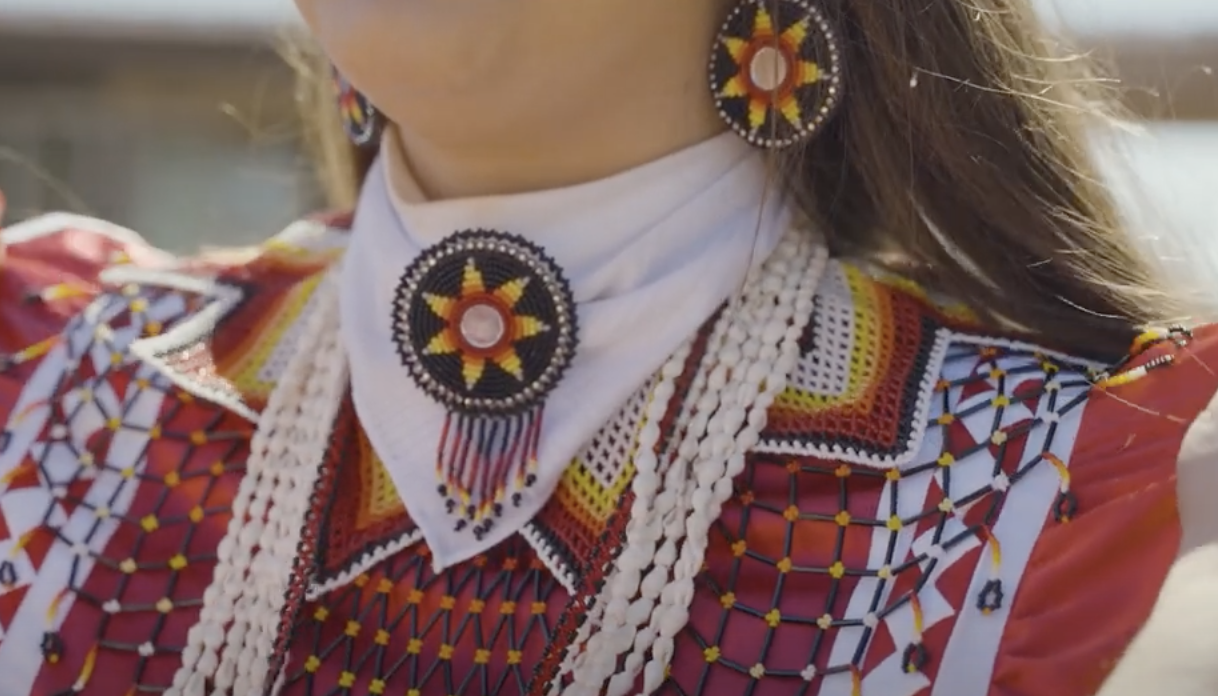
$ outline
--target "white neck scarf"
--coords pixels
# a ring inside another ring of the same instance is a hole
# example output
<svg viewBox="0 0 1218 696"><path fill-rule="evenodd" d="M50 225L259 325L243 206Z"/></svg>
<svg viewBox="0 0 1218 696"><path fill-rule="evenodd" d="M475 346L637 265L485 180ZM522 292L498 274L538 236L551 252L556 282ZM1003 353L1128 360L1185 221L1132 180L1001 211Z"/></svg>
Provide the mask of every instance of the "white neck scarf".
<svg viewBox="0 0 1218 696"><path fill-rule="evenodd" d="M521 529L547 501L566 467L626 401L717 308L740 288L750 266L765 261L790 223L788 212L770 182L762 156L730 135L723 135L639 168L590 184L527 194L421 202L406 167L391 153L377 161L361 193L341 279L341 338L349 355L354 405L365 431L431 550L437 571L477 555ZM393 296L403 271L423 249L458 231L482 228L518 235L542 247L565 272L573 292L580 329L574 361L546 403L536 484L525 491L521 507L507 506L490 533L477 540L468 530L456 531L444 497L436 490L435 457L447 411L414 385L395 348L392 335ZM389 138L383 151L396 153L396 144Z"/></svg>

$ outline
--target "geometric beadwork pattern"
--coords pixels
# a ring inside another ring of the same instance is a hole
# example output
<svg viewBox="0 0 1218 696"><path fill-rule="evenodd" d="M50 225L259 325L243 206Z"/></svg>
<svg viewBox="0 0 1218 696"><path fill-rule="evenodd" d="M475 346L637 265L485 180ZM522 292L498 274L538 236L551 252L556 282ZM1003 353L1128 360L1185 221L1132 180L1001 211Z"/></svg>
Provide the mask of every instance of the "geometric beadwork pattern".
<svg viewBox="0 0 1218 696"><path fill-rule="evenodd" d="M297 339L314 304L316 290L338 253L327 246L325 237L318 239L301 239L302 247L287 246L282 241L259 248L257 256L236 267L218 267L207 269L215 277L211 286L223 301L223 330L217 330L201 317L190 328L144 349L152 361L189 384L188 388L248 415L260 412L292 353Z"/></svg>
<svg viewBox="0 0 1218 696"><path fill-rule="evenodd" d="M314 578L310 594L318 594L328 588L346 583L359 572L420 538L417 527L407 513L391 477L357 421L354 406L348 393L332 427L330 451L334 456L323 465L323 476L333 477L333 484L322 488L333 491L328 500L320 501L321 510Z"/></svg>
<svg viewBox="0 0 1218 696"><path fill-rule="evenodd" d="M696 577L689 623L677 638L671 674L660 693L698 695L924 696L932 684L955 686L952 665L993 663L1034 543L1046 532L1059 550L1079 539L1065 523L1115 501L1076 495L1075 485L1096 485L1077 473L1108 460L1071 461L1085 403L1096 391L1082 365L1026 347L952 333L968 321L895 283L875 283L848 265L832 264L790 388L773 406L764 445L752 454L710 532L704 568ZM76 285L28 287L31 323L0 328L0 554L0 694L151 694L168 688L212 573L244 466L253 425L237 412L199 397L207 380L225 383L255 411L277 378L312 296L313 282L335 251L281 249L218 274L227 287L247 290L219 326L182 328L192 317L209 314L218 295L183 290L192 283L99 288L78 268ZM410 520L347 402L340 412L324 474L337 478L319 553L329 582L292 607L283 694L405 694L412 696L527 693L537 668L552 663L582 616L564 584L586 593L610 563L632 500L630 463L648 384L588 446L528 529L478 557L436 573L426 543L397 548L364 546L410 532ZM189 360L146 363L130 354L131 342L165 333L198 339L175 344ZM46 273L41 261L5 278L0 297L10 302L14 283ZM704 330L675 389L683 395L703 357ZM912 402L884 401L892 386L920 385ZM949 637L967 637L969 653L949 661ZM849 457L818 448L853 437ZM677 398L660 426L668 434L682 405ZM1124 613L1117 626L1132 630L1137 620ZM1145 422L1129 416L1130 439ZM1076 562L1054 572L1088 573ZM1056 589L1041 589L1040 602L1053 601ZM1115 572L1138 573L1128 558ZM53 304L76 303L70 314Z"/></svg>
<svg viewBox="0 0 1218 696"><path fill-rule="evenodd" d="M522 532L543 557L547 565L568 590L579 587L584 579L580 576L592 551L600 541L609 520L617 511L634 477L633 457L645 408L654 387L654 380L648 380L603 427L565 470L557 488L541 510Z"/></svg>
<svg viewBox="0 0 1218 696"><path fill-rule="evenodd" d="M167 687L210 577L217 544L228 522L228 504L239 480L251 427L246 420L197 402L147 366L134 362L127 350L133 339L157 336L200 309L203 299L188 293L129 285L94 298L88 309L46 345L12 355L2 378L25 384L5 429L6 457L0 468L0 554L5 560L0 577L0 623L22 643L0 643L0 661L15 661L23 654L32 657L11 674L36 693L113 693L113 683L129 683L135 692L159 691ZM96 683L100 664L107 684ZM32 635L41 635L31 656Z"/></svg>
<svg viewBox="0 0 1218 696"><path fill-rule="evenodd" d="M925 445L912 466L885 469L818 458L757 455L735 485L735 501L713 527L706 570L700 577L686 642L679 642L669 693L704 694L745 694L773 683L777 693L871 693L899 696L932 682L955 617L965 611L1000 612L1009 599L1000 576L1002 542L992 532L1007 499L1022 492L1021 484L1035 472L1046 472L1060 482L1051 510L1059 523L1074 513L1066 461L1073 444L1058 431L1064 421L1077 422L1091 386L1084 374L1036 352L959 344L951 347L935 389ZM975 596L965 596L977 568L990 568L991 577ZM880 692L863 688L875 672L885 674ZM1026 534L1038 534L1038 521L1028 520ZM922 675L922 679L900 679L899 673Z"/></svg>
<svg viewBox="0 0 1218 696"><path fill-rule="evenodd" d="M761 448L870 460L884 466L912 454L920 431L915 420L925 409L930 384L925 381L944 347L947 318L921 299L882 283L853 266L833 262L826 273L815 300L815 311L802 339L803 356L792 375L789 385L772 405Z"/></svg>
<svg viewBox="0 0 1218 696"><path fill-rule="evenodd" d="M515 535L489 553L436 574L432 571L427 547L423 542L400 552L318 601L305 604L293 629L284 694L375 694L473 696L526 694L533 670L553 634L554 618L567 603L567 594L524 539Z"/></svg>
<svg viewBox="0 0 1218 696"><path fill-rule="evenodd" d="M330 499L323 503L317 553L317 570L309 591L310 598L342 584L405 547L420 541L421 535L407 513L390 476L363 433L348 394L333 428L331 451L342 456L326 464L322 470L335 478ZM579 572L603 533L605 523L617 508L634 475L631 457L643 411L654 384L650 379L582 450L564 472L559 484L538 514L520 533L538 552L550 571L568 588L579 586Z"/></svg>
<svg viewBox="0 0 1218 696"><path fill-rule="evenodd" d="M281 293L258 293L269 297L268 306L259 310L260 330L244 337L244 345L233 353L230 363L223 367L225 374L247 401L264 402L288 363L299 334L303 332L306 322L300 321L301 317L311 316L314 308L317 288L324 277L324 273L314 272Z"/></svg>

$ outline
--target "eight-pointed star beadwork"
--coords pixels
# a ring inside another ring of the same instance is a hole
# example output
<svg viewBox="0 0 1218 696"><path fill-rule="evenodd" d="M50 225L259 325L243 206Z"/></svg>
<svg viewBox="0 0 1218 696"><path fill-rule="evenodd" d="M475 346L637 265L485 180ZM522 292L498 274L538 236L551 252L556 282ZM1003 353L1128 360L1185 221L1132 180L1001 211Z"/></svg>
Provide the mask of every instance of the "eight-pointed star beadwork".
<svg viewBox="0 0 1218 696"><path fill-rule="evenodd" d="M511 279L491 290L487 287L474 259L470 257L465 265L459 290L456 297L424 292L423 297L432 312L445 322L444 328L431 337L424 351L428 355L457 354L462 362L462 375L467 389L473 390L483 378L488 360L518 380L524 380L524 369L516 348L518 342L550 330L538 317L517 314L515 310L529 282L527 277Z"/></svg>
<svg viewBox="0 0 1218 696"><path fill-rule="evenodd" d="M810 39L812 17L804 17L777 35L774 21L763 3L758 3L754 19L752 36L748 38L725 36L720 39L739 71L724 83L719 96L723 98L744 98L748 100L749 128L755 132L764 125L769 109L773 106L793 127L800 128L804 119L797 89L817 82L822 78L819 64L802 58L805 43Z"/></svg>

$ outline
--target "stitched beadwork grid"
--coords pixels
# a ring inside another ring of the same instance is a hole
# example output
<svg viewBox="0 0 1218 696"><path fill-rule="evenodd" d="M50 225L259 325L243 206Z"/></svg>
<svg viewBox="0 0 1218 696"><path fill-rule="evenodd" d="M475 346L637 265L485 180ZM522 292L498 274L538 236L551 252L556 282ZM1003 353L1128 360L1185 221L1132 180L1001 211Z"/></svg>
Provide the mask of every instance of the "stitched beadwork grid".
<svg viewBox="0 0 1218 696"><path fill-rule="evenodd" d="M214 560L214 548L229 518L226 503L239 478L250 425L217 409L194 409L194 399L148 369L129 364L126 347L136 337L156 335L198 308L199 298L180 293L129 285L114 294L101 296L44 351L46 361L54 364L54 384L39 384L36 374L49 374L13 355L5 376L46 387L45 396L11 417L4 441L12 444L32 436L27 457L3 475L0 527L0 557L0 602L5 608L0 623L13 620L23 601L40 601L28 592L36 584L61 587L49 605L40 647L44 663L38 689L50 693L95 693L90 684L98 665L103 664L107 683L130 682L132 694L160 692L169 685L187 629L194 621ZM19 639L29 640L26 625Z"/></svg>
<svg viewBox="0 0 1218 696"><path fill-rule="evenodd" d="M426 547L421 544L398 554L347 586L305 606L295 627L284 694L403 693L414 696L431 695L524 694L542 651L552 636L554 618L567 601L566 593L533 551L519 536L510 538L490 553L438 574L432 571Z"/></svg>
<svg viewBox="0 0 1218 696"><path fill-rule="evenodd" d="M1007 494L1040 466L1057 468L1062 483L1053 510L1059 520L1067 519L1075 509L1062 456L1055 451L1057 424L1084 403L1091 383L1044 355L1019 349L997 349L958 345L948 355L942 380L936 385L930 428L921 459L902 469L881 469L808 458L756 457L735 488L739 509L727 511L712 534L708 570L701 575L693 618L685 634L692 640L678 649L677 661L694 659L704 663L693 678L683 672L667 686L671 693L702 694L714 683L716 693L752 693L760 681L789 681L795 693L815 694L828 678L846 679L858 694L867 671L896 651L904 671L931 671L938 656L930 652L924 634L937 622L964 611L997 612L1004 607L1004 589L996 573L975 598L962 596L978 563L1000 564L1000 541L990 534ZM913 630L897 631L890 621L901 610L913 610Z"/></svg>
<svg viewBox="0 0 1218 696"><path fill-rule="evenodd" d="M428 694L437 689L447 694L524 694L568 596L558 579L575 584L575 574L631 478L630 460L640 418L653 385L650 381L637 392L574 461L549 504L525 531L532 543L517 535L491 552L439 574L433 572L424 542L395 553L371 556L357 566L364 571L350 585L332 591L304 607L295 626L286 693L322 694L365 689L370 693ZM547 557L538 557L537 545L546 549ZM341 437L348 429L339 426L334 432Z"/></svg>

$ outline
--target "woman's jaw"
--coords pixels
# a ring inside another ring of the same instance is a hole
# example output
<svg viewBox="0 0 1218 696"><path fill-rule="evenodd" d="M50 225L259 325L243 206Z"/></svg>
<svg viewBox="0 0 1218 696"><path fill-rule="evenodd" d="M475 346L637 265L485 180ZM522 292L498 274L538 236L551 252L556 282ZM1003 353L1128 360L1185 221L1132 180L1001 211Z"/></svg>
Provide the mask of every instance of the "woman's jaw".
<svg viewBox="0 0 1218 696"><path fill-rule="evenodd" d="M534 0L296 0L321 47L344 74L395 125L404 154L423 192L432 199L538 190L586 182L637 166L711 137L723 130L707 89L706 64L714 37L730 3L722 0Z"/></svg>

